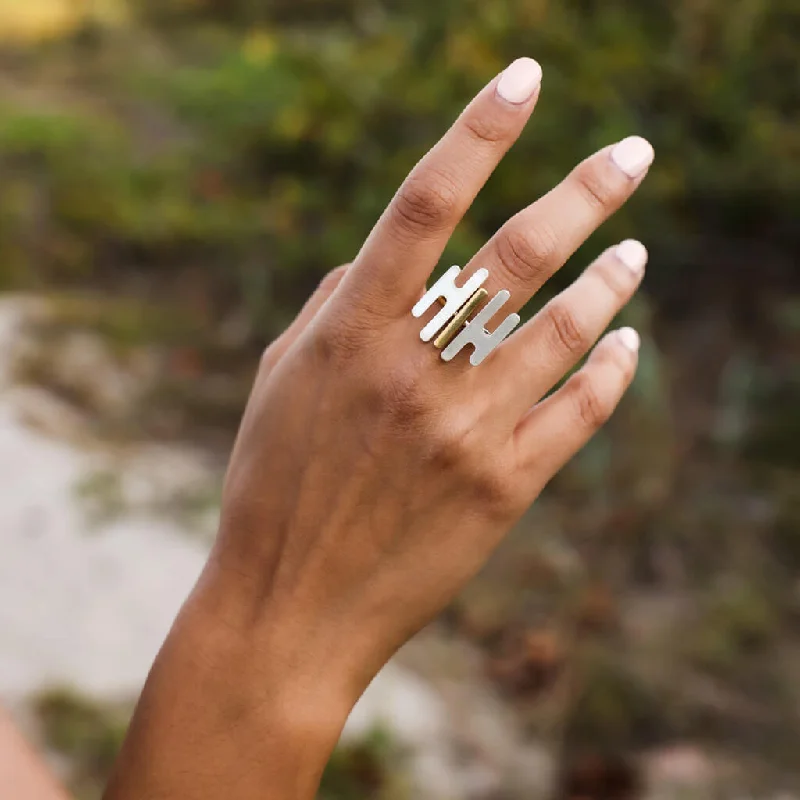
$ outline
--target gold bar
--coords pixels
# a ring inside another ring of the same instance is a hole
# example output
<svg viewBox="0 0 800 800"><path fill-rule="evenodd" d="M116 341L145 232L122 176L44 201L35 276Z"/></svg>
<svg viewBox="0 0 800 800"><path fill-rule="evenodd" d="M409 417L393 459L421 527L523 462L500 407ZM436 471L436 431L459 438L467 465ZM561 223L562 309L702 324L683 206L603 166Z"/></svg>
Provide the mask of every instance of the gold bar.
<svg viewBox="0 0 800 800"><path fill-rule="evenodd" d="M438 349L442 349L448 345L450 341L454 338L472 313L488 296L488 291L483 288L479 288L466 302L442 332L438 336L434 341L434 346Z"/></svg>

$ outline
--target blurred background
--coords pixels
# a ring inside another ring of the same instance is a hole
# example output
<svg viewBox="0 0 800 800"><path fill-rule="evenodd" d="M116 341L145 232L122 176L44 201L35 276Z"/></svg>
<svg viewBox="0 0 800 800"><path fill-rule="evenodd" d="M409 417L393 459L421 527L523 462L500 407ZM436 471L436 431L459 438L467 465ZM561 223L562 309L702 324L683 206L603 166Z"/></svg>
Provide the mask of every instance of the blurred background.
<svg viewBox="0 0 800 800"><path fill-rule="evenodd" d="M629 133L643 134L656 146L657 162L637 196L592 239L532 305L561 288L604 247L634 235L652 254L644 288L620 321L638 327L645 340L636 384L612 423L552 485L482 574L377 680L354 715L323 782L323 798L540 798L797 797L800 792L800 137L800 6L796 0L101 0L0 0L0 700L82 800L97 799L150 661L198 571L214 531L222 471L260 352L285 326L327 270L351 259L405 174L479 88L516 56L533 55L544 67L543 94L533 121L454 237L443 263L464 263L507 218L556 183L579 159Z"/></svg>

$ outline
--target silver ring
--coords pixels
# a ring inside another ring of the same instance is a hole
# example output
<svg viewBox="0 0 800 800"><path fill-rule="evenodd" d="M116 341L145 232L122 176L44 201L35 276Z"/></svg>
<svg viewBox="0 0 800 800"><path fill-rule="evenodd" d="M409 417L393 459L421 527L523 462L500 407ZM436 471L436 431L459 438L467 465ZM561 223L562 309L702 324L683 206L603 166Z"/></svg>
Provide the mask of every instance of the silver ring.
<svg viewBox="0 0 800 800"><path fill-rule="evenodd" d="M456 281L462 270L457 266L453 266L434 283L412 309L412 315L416 318L421 317L438 301L442 306L435 316L421 329L420 338L424 343L436 338L433 345L442 350L441 359L449 362L467 345L474 346L469 362L476 367L507 338L520 322L520 316L515 313L508 315L491 333L484 328L511 296L509 290L501 290L473 316L489 295L482 287L489 275L487 269L479 269L460 287L456 286Z"/></svg>

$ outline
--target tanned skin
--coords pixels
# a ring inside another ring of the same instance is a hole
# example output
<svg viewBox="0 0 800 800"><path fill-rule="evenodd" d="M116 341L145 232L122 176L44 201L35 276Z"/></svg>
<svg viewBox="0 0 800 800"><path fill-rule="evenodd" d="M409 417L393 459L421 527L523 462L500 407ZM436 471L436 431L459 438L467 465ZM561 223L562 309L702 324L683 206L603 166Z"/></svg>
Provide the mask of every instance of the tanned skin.
<svg viewBox="0 0 800 800"><path fill-rule="evenodd" d="M521 133L538 101L541 71L534 61L522 58L482 90L447 133L410 173L351 265L332 271L289 329L265 352L227 472L218 537L201 579L182 610L149 676L105 800L310 800L350 710L373 677L402 644L435 617L475 573L548 482L612 414L635 372L639 339L631 329L602 334L640 284L647 251L631 240L604 253L572 284L475 369L463 353L449 364L418 336L423 322L410 315L454 230L501 159ZM652 147L633 136L586 159L553 190L508 221L464 269L468 275L481 266L490 270L489 293L508 288L513 296L502 313L520 309L607 217L633 195L652 161ZM588 361L561 386L551 392L590 350Z"/></svg>

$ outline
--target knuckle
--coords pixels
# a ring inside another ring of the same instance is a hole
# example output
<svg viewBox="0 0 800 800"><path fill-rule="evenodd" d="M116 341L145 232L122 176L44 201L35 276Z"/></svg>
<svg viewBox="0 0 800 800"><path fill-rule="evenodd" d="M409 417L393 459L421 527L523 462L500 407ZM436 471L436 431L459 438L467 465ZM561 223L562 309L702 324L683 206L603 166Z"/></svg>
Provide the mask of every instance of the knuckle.
<svg viewBox="0 0 800 800"><path fill-rule="evenodd" d="M419 373L411 367L399 366L377 376L373 386L375 400L383 414L392 421L392 427L405 431L415 422L427 416L430 406L428 394L423 388Z"/></svg>
<svg viewBox="0 0 800 800"><path fill-rule="evenodd" d="M553 228L546 224L539 224L527 230L518 225L510 225L497 239L497 256L505 272L514 280L521 283L529 283L536 280L543 281L557 268L560 252L558 238Z"/></svg>
<svg viewBox="0 0 800 800"><path fill-rule="evenodd" d="M472 115L464 118L464 123L467 130L471 137L479 142L489 144L496 144L506 142L510 137L507 126L497 119L490 116L482 115Z"/></svg>
<svg viewBox="0 0 800 800"><path fill-rule="evenodd" d="M574 313L569 306L562 301L557 300L550 303L545 309L547 322L551 330L558 349L565 351L570 355L577 357L583 355L590 345L588 336L576 318Z"/></svg>
<svg viewBox="0 0 800 800"><path fill-rule="evenodd" d="M266 372L272 369L272 368L277 361L277 356L283 340L282 335L272 342L262 353L260 358L259 367L259 372Z"/></svg>
<svg viewBox="0 0 800 800"><path fill-rule="evenodd" d="M343 278L349 266L348 263L335 268L327 273L322 279L319 284L319 290L326 292L332 292Z"/></svg>
<svg viewBox="0 0 800 800"><path fill-rule="evenodd" d="M493 462L488 462L480 469L475 472L472 479L473 495L477 497L485 508L503 515L512 510L517 504L518 500L511 475L499 465Z"/></svg>
<svg viewBox="0 0 800 800"><path fill-rule="evenodd" d="M597 293L598 301L602 298L602 302L611 304L619 308L626 304L636 288L638 282L636 277L632 271L621 266L613 252L602 256L578 279L592 286Z"/></svg>
<svg viewBox="0 0 800 800"><path fill-rule="evenodd" d="M581 423L591 430L595 430L603 426L608 420L613 412L613 404L602 397L590 375L584 372L579 372L573 378L573 389L576 407Z"/></svg>
<svg viewBox="0 0 800 800"><path fill-rule="evenodd" d="M447 421L433 429L430 434L431 450L435 468L454 475L461 486L483 509L503 512L514 505L513 482L497 457L480 444L474 433L475 426L468 413L455 417L451 416Z"/></svg>
<svg viewBox="0 0 800 800"><path fill-rule="evenodd" d="M614 366L617 370L617 376L622 384L622 392L633 378L635 373L637 361L636 357L624 348L617 347L612 348L611 359Z"/></svg>
<svg viewBox="0 0 800 800"><path fill-rule="evenodd" d="M609 211L618 204L618 191L607 179L607 175L596 162L588 161L577 168L574 174L574 178L579 191L584 199L591 208L604 212Z"/></svg>
<svg viewBox="0 0 800 800"><path fill-rule="evenodd" d="M350 360L363 351L363 337L354 325L345 323L340 318L334 323L327 320L316 325L312 342L314 354L318 360L324 363L329 362L344 362Z"/></svg>
<svg viewBox="0 0 800 800"><path fill-rule="evenodd" d="M428 436L433 463L437 467L447 472L460 473L468 471L467 466L474 461L470 439L470 426L467 420L463 419L464 414L450 414L448 418L440 421L429 429Z"/></svg>
<svg viewBox="0 0 800 800"><path fill-rule="evenodd" d="M458 188L452 179L440 172L425 178L413 176L406 180L395 198L394 209L397 218L403 227L415 233L422 229L438 231L447 227L457 215L459 200Z"/></svg>
<svg viewBox="0 0 800 800"><path fill-rule="evenodd" d="M627 268L622 269L613 254L610 258L603 257L598 261L596 274L601 284L605 286L619 305L624 304L630 297L636 287L636 279L634 273Z"/></svg>

